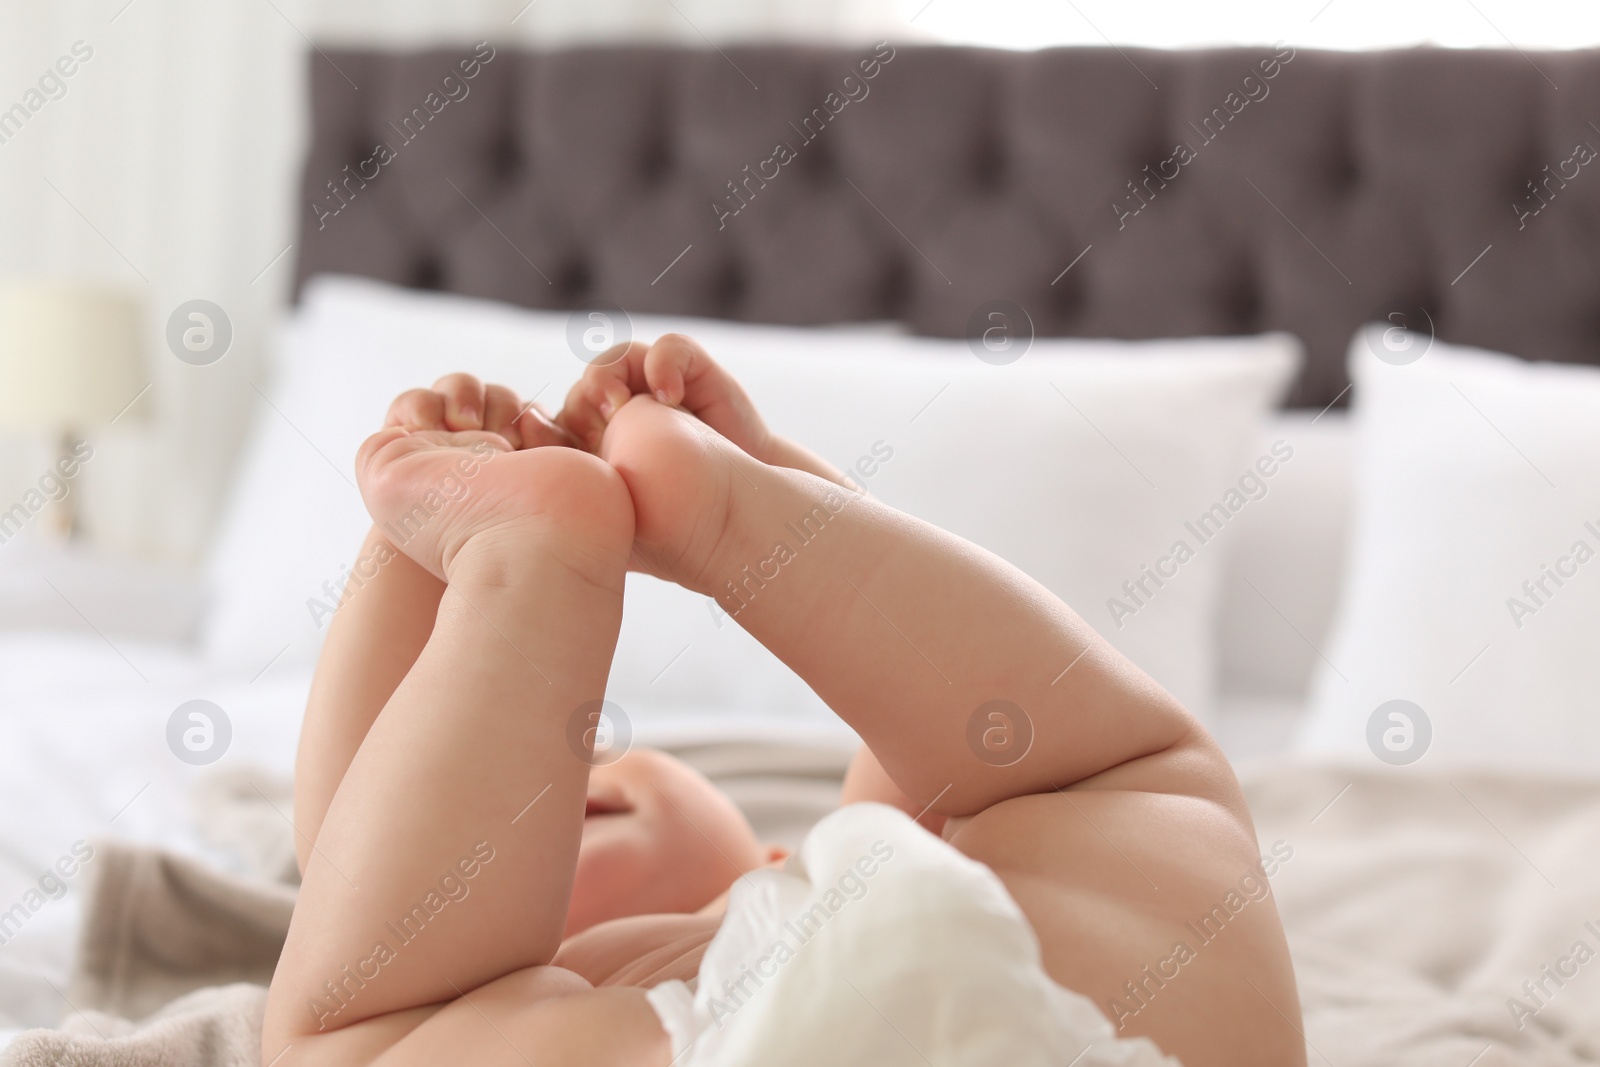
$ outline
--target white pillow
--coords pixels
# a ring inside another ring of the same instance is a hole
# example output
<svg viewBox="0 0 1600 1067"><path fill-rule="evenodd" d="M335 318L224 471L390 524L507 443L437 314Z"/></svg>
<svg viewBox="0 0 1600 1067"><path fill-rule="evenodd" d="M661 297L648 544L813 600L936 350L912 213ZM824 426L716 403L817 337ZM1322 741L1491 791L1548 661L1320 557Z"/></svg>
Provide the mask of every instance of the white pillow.
<svg viewBox="0 0 1600 1067"><path fill-rule="evenodd" d="M1217 502L1251 462L1259 427L1295 370L1299 345L1289 336L1150 342L1038 341L1021 361L1001 368L978 361L964 344L906 337L880 327L799 329L641 316L633 321L633 336L651 338L672 329L695 335L744 381L771 424L857 475L881 499L987 546L1037 577L1200 713L1209 707L1215 676L1214 615L1225 544L1206 546L1119 628L1106 602L1134 580L1184 534L1183 523ZM583 367L566 346L568 317L345 279L315 281L285 335L273 409L264 408L213 570L220 596L208 643L217 654L262 664L289 644L286 656L311 657L321 637L305 601L349 564L367 525L357 494L332 469L349 472L355 450L395 393L460 368L503 382L557 404ZM751 713L820 718L830 715L809 688L707 600L645 576L630 575L624 624L608 695L634 718Z"/></svg>
<svg viewBox="0 0 1600 1067"><path fill-rule="evenodd" d="M1350 348L1357 431L1355 526L1341 609L1319 673L1301 746L1310 751L1372 754L1391 763L1414 762L1425 749L1433 762L1600 769L1600 562L1592 558L1600 549L1600 370L1533 362L1412 337L1409 350L1382 327L1369 327ZM1426 351L1416 362L1398 364L1376 357L1408 352ZM1410 701L1422 715L1400 704L1378 711L1390 700Z"/></svg>
<svg viewBox="0 0 1600 1067"><path fill-rule="evenodd" d="M1280 439L1293 447L1292 461L1272 480L1270 494L1241 518L1223 579L1219 627L1219 688L1225 697L1272 702L1291 711L1295 721L1283 740L1299 726L1318 661L1314 646L1324 645L1337 608L1349 537L1354 434L1346 411L1305 409L1281 412L1268 422L1257 450L1266 453Z"/></svg>
<svg viewBox="0 0 1600 1067"><path fill-rule="evenodd" d="M381 425L390 400L406 389L427 385L453 370L470 369L487 379L512 385L526 397L544 388L541 399L558 401L582 368L565 347L563 328L530 329L522 314L489 302L448 301L354 280L314 280L300 308L283 323L274 342L272 377L264 386L207 576L214 601L203 635L207 654L240 667L261 669L278 657L285 663L314 662L327 624L326 606L332 605L371 523L354 483L354 458L361 442Z"/></svg>

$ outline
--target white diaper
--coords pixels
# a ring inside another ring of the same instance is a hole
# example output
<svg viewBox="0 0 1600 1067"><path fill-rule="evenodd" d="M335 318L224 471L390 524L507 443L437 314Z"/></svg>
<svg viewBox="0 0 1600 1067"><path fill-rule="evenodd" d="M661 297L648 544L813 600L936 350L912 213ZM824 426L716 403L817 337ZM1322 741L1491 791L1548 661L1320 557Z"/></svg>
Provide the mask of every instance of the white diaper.
<svg viewBox="0 0 1600 1067"><path fill-rule="evenodd" d="M1146 1039L1118 1040L1110 1023L1091 1001L1058 985L1045 974L1033 930L994 872L919 827L902 812L880 804L852 804L817 823L783 871L756 871L734 885L724 922L705 954L696 986L671 980L646 994L673 1043L674 1067L811 1067L818 1064L924 1067L1179 1067Z"/></svg>

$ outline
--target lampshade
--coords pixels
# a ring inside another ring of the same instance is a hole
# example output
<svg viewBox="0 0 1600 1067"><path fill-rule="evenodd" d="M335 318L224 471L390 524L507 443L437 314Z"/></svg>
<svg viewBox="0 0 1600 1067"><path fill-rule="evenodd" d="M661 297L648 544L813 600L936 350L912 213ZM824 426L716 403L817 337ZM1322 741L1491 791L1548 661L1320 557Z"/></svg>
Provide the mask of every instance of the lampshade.
<svg viewBox="0 0 1600 1067"><path fill-rule="evenodd" d="M150 383L141 353L138 304L127 295L116 291L66 283L26 283L0 287L0 423L17 428L59 430L107 422L118 415Z"/></svg>

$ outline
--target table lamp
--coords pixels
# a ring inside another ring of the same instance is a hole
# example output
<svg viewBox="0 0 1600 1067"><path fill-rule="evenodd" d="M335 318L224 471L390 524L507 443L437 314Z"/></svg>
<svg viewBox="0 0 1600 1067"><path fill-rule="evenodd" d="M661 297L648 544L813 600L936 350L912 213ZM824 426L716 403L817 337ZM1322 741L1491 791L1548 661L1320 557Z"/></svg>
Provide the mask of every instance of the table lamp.
<svg viewBox="0 0 1600 1067"><path fill-rule="evenodd" d="M60 457L71 453L76 433L117 418L150 382L141 351L138 303L122 292L71 282L34 282L0 285L0 427L52 435ZM76 511L74 493L69 490L42 519L47 532L63 542L74 534Z"/></svg>

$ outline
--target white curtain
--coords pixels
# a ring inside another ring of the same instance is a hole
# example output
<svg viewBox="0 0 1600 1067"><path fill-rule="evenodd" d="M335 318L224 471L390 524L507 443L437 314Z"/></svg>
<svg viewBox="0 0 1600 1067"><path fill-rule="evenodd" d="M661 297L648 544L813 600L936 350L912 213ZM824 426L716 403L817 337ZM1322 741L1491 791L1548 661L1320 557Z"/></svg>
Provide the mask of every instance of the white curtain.
<svg viewBox="0 0 1600 1067"><path fill-rule="evenodd" d="M97 545L114 552L187 563L204 551L264 368L263 348L289 291L297 217L291 197L305 140L305 65L313 45L419 46L491 39L498 44L550 46L587 41L646 40L698 45L746 39L866 40L894 30L895 0L310 0L97 0L71 4L6 4L0 8L0 111L23 99L46 78L45 102L0 148L0 276L82 278L123 287L141 299L152 387L116 426L94 432L96 455L78 485L85 525ZM221 361L203 368L184 364L166 350L165 319L179 304L198 297L223 307L234 327L233 346ZM0 511L39 477L46 459L27 439L0 436ZM82 59L60 93L47 73L76 47Z"/></svg>

